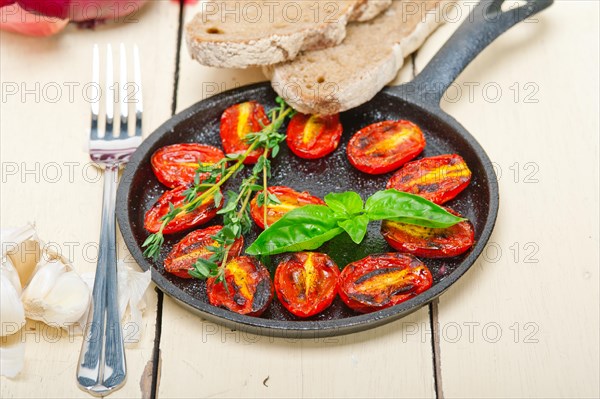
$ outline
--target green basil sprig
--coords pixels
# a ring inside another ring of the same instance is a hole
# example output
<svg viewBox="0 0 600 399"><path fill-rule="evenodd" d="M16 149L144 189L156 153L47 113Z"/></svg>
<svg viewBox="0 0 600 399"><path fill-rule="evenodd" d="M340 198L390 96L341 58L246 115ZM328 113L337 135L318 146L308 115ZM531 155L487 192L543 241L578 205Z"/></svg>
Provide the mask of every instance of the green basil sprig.
<svg viewBox="0 0 600 399"><path fill-rule="evenodd" d="M390 189L374 193L364 204L360 195L354 192L331 193L324 197L326 205L307 205L289 212L263 232L246 251L249 255L272 255L287 252L296 252L316 249L326 242L345 231L356 244L361 243L366 233L369 222L385 219L432 228L446 228L466 220L450 213L441 207L419 196Z"/></svg>

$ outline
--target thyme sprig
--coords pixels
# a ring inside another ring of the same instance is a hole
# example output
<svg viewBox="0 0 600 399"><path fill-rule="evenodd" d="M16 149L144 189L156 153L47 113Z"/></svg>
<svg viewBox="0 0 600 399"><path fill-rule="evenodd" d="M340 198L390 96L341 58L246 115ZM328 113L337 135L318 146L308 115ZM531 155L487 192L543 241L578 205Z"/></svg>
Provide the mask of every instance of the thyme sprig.
<svg viewBox="0 0 600 399"><path fill-rule="evenodd" d="M223 216L223 228L213 238L215 244L207 248L213 253L209 259L198 259L190 272L191 276L202 279L209 277L216 277L221 281L223 276L223 267L227 262L231 248L237 239L249 231L252 225L248 209L253 192L262 191L257 198L258 206L263 206L266 226L266 206L272 203L279 203L278 199L267 191L267 180L271 175L271 162L267 156L276 157L279 152L281 142L287 137L279 131L285 120L296 112L283 101L279 96L276 100L278 106L269 112L270 124L262 126L261 131L248 134L245 137L250 147L242 154L229 154L215 165L199 165L196 171L194 182L184 193L185 197L184 203L178 208L170 204L169 212L163 216L161 227L158 232L149 236L143 244L145 256L157 259L164 241L163 231L167 224L176 218L179 214L191 212L212 196L218 207L223 199L220 190L222 186L244 168L244 161L254 150L263 149L263 153L253 167L251 175L243 180L238 192L230 190L226 193L226 201L224 207L217 213ZM258 184L262 173L262 185Z"/></svg>
<svg viewBox="0 0 600 399"><path fill-rule="evenodd" d="M220 180L214 182L206 181L200 182L199 178L200 174L206 172L206 166L199 166L195 178L194 184L183 193L187 196L182 205L177 207L169 202L169 212L164 215L161 219L162 223L159 231L150 235L141 246L145 248L144 255L155 260L159 257L161 247L164 243L164 228L180 214L190 213L196 209L209 198L214 197L215 204L220 205L222 198L220 198L220 187L243 167L243 160L253 151L259 146L257 145L251 145L245 153L241 155L235 154L229 154L221 161L214 166L209 179L213 177L215 171L219 171ZM236 160L233 166L223 169L224 162ZM220 172L225 172L221 176Z"/></svg>
<svg viewBox="0 0 600 399"><path fill-rule="evenodd" d="M223 215L223 227L218 233L211 237L214 241L213 245L206 248L213 253L208 259L198 258L189 274L193 277L201 279L212 277L222 278L224 269L220 266L225 266L229 258L229 253L233 245L238 238L249 231L252 225L251 219L249 213L249 203L254 192L263 189L258 183L262 170L254 166L251 176L243 180L238 193L230 190L227 194L227 202L224 208L217 213ZM259 159L259 162L269 154L266 148Z"/></svg>
<svg viewBox="0 0 600 399"><path fill-rule="evenodd" d="M282 99L277 98L278 107L272 110L269 115L272 123L263 127L260 132L247 134L246 139L251 146L256 145L263 149L263 153L253 167L251 175L242 181L239 192L228 191L226 205L218 213L223 216L223 228L216 235L212 236L215 243L207 248L213 253L208 259L198 258L193 268L189 273L192 277L202 279L215 276L219 281L223 281L224 273L224 267L227 263L230 250L237 239L248 232L252 225L249 210L250 201L254 192L262 191L256 199L259 207L264 205L265 209L268 204L281 202L275 197L267 192L267 181L271 174L271 162L268 155L274 158L279 154L280 144L287 136L278 132L286 118L292 116L294 112ZM258 184L262 176L262 185ZM264 215L266 225L266 211Z"/></svg>

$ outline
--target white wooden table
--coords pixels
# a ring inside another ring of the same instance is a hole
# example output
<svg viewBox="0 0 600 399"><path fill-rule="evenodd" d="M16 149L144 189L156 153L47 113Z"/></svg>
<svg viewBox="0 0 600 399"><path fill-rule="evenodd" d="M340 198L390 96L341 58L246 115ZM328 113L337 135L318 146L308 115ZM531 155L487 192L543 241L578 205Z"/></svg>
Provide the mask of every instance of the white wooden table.
<svg viewBox="0 0 600 399"><path fill-rule="evenodd" d="M597 1L558 1L553 7L502 36L468 67L445 98L444 109L457 118L484 145L497 169L501 194L500 215L491 241L476 266L436 302L399 321L371 331L335 338L301 341L269 338L231 331L203 320L178 306L172 299L152 292L141 341L127 352L129 378L125 387L112 396L117 397L283 397L599 397L599 257L598 138L599 6ZM259 70L225 71L203 67L190 60L185 46L179 42L180 20L189 21L197 6L180 7L172 1L154 1L136 15L138 22L104 26L94 31L81 31L72 26L56 38L34 39L1 32L0 61L2 99L0 111L2 183L1 188L1 227L35 222L41 237L61 248L80 272L92 271L99 230L102 182L82 148L87 136L88 108L83 87L89 81L92 44L136 43L141 47L145 92L145 136L176 112L217 92L264 79ZM62 334L30 321L19 337L26 342L26 367L16 380L1 378L1 397L86 397L76 386L74 376L81 338ZM457 27L456 22L439 29L416 55L408 59L397 81L410 80ZM120 240L120 259L130 257Z"/></svg>

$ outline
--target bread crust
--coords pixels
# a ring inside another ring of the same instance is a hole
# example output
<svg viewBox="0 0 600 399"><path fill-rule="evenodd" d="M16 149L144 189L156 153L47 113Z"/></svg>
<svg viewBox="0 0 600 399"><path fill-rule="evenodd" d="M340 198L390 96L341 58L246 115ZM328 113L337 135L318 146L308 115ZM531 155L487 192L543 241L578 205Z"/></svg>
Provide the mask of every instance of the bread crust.
<svg viewBox="0 0 600 399"><path fill-rule="evenodd" d="M359 0L356 5L352 14L349 21L355 21L362 22L367 21L372 19L388 8L389 8L392 3L392 0Z"/></svg>

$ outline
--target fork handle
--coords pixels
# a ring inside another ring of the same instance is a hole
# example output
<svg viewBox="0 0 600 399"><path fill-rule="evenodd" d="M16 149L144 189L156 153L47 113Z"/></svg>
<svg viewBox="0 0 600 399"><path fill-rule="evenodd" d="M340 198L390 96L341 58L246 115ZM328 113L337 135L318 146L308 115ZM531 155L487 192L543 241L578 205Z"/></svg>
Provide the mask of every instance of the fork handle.
<svg viewBox="0 0 600 399"><path fill-rule="evenodd" d="M123 339L118 305L115 213L115 204L119 165L109 165L105 168L101 232L99 246L99 254L93 291L92 306L85 329L84 338L77 371L77 380L79 387L95 396L105 396L123 385L126 378L126 368Z"/></svg>

